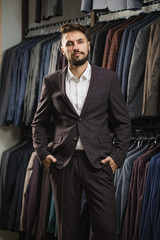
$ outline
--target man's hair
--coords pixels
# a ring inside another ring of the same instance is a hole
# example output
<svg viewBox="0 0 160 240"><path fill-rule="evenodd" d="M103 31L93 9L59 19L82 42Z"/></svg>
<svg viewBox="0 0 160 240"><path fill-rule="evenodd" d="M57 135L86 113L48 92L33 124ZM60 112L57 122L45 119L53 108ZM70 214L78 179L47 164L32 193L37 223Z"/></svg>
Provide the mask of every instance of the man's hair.
<svg viewBox="0 0 160 240"><path fill-rule="evenodd" d="M65 23L67 24L62 25L60 30L61 34L61 39L62 39L64 34L70 32L75 31L79 31L83 33L86 37L88 40L88 37L86 33L86 28L83 26L79 24Z"/></svg>

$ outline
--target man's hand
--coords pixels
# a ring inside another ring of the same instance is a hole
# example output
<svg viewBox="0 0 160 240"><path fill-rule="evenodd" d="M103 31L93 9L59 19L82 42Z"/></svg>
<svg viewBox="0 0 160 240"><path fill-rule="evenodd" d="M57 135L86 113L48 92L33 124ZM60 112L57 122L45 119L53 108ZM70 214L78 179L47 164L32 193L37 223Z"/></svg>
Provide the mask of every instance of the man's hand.
<svg viewBox="0 0 160 240"><path fill-rule="evenodd" d="M48 155L43 161L43 166L44 164L45 168L49 169L51 162L55 163L57 161L52 155Z"/></svg>
<svg viewBox="0 0 160 240"><path fill-rule="evenodd" d="M109 162L111 169L112 167L112 171L114 174L117 168L118 168L118 164L109 156L104 159L100 161L102 162L100 163L104 164L108 162Z"/></svg>

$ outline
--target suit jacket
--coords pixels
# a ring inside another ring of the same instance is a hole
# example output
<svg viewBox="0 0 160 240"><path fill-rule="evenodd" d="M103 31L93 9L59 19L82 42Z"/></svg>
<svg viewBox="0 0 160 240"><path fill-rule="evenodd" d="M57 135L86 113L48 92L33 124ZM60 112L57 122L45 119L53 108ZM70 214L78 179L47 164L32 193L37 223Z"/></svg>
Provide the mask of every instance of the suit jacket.
<svg viewBox="0 0 160 240"><path fill-rule="evenodd" d="M152 22L140 30L137 36L134 47L132 56L131 61L128 79L127 94L127 107L129 114L131 118L140 117L142 114L143 91L144 87L144 77L146 62L147 52L149 40L151 24L154 22Z"/></svg>
<svg viewBox="0 0 160 240"><path fill-rule="evenodd" d="M143 102L142 111L142 115L147 116L155 116L159 115L160 111L159 99L160 93L159 88L159 84L160 70L158 66L159 57L160 53L160 46L159 42L160 38L159 36L160 26L160 21L153 23L151 26L149 43L148 48L146 65L144 83Z"/></svg>
<svg viewBox="0 0 160 240"><path fill-rule="evenodd" d="M142 6L142 1L140 0L100 0L102 1L94 0L82 0L81 3L81 11L85 12L89 12L92 10L90 9L96 10L100 9L104 9L108 8L111 11L115 11L129 9L140 9Z"/></svg>
<svg viewBox="0 0 160 240"><path fill-rule="evenodd" d="M110 48L112 43L112 39L114 32L118 29L123 25L126 23L123 23L127 20L124 19L120 19L122 20L114 21L116 24L113 25L113 27L111 27L108 31L107 37L105 43L104 49L103 52L104 52L103 56L102 67L106 68L105 67L107 66L109 54L110 52Z"/></svg>
<svg viewBox="0 0 160 240"><path fill-rule="evenodd" d="M146 177L146 167L148 167L147 162L149 162L154 155L160 152L160 144L157 145L151 145L150 149L146 152L137 158L133 165L132 175L131 177L129 191L128 196L128 200L125 215L122 234L122 239L124 240L133 239L137 239L138 236L134 237L135 233L135 228L137 224L140 225L140 221L141 217L140 210L141 212L143 202L144 192ZM148 239L153 239L149 237ZM137 230L136 228L136 232L137 234ZM144 238L139 238L142 239Z"/></svg>
<svg viewBox="0 0 160 240"><path fill-rule="evenodd" d="M43 161L47 155L52 153L57 160L56 165L59 168L63 168L70 160L76 148L78 138L80 137L82 144L90 162L95 168L102 168L101 160L109 155L117 162L120 167L123 163L130 141L130 122L121 90L119 81L116 73L106 69L93 65L92 64L91 80L87 96L80 117L76 112L72 104L65 93L65 78L67 70L67 67L45 77L43 83L41 96L35 116L32 123L33 135L33 141L34 147L40 160ZM49 125L49 118L53 112L53 117L53 149L51 153L46 150L46 148L48 141L47 129ZM109 117L111 121L116 135L114 147L113 146L108 125L109 123Z"/></svg>
<svg viewBox="0 0 160 240"><path fill-rule="evenodd" d="M122 78L123 74L124 63L126 51L126 47L128 43L129 35L131 29L141 24L149 18L150 18L150 16L154 13L151 13L147 15L139 21L138 21L131 25L127 27L126 28L123 33L120 45L118 56L116 68L116 72L118 73L118 76L121 82L122 82Z"/></svg>
<svg viewBox="0 0 160 240"><path fill-rule="evenodd" d="M124 59L123 69L122 78L122 92L124 95L126 100L127 96L127 92L128 78L130 66L131 59L135 42L139 31L141 29L149 24L150 22L155 20L159 14L155 13L150 13L145 19L140 22L139 23L138 25L133 27L131 25L129 32L129 38L128 36L127 46L125 46L126 50L125 56Z"/></svg>
<svg viewBox="0 0 160 240"><path fill-rule="evenodd" d="M107 55L104 51L106 39L108 39L108 34L110 30L119 24L123 21L125 21L122 19L120 20L111 22L108 24L106 24L106 27L102 29L102 30L97 33L96 33L93 49L92 60L91 62L96 65L101 66L102 66L102 63L103 55Z"/></svg>
<svg viewBox="0 0 160 240"><path fill-rule="evenodd" d="M159 239L160 237L159 221L160 221L159 215L159 211L157 211L157 207L159 203L160 199L159 194L159 188L160 184L159 180L160 162L160 153L158 153L151 158L147 174L145 186L143 203L142 212L141 218L139 226L140 227L139 232L139 239Z"/></svg>
<svg viewBox="0 0 160 240"><path fill-rule="evenodd" d="M119 49L122 36L125 29L125 28L138 21L143 17L141 16L135 16L137 17L130 18L125 22L124 22L123 26L119 26L119 28L115 31L113 35L109 52L108 60L107 64L104 59L104 67L113 71L116 71L117 60L118 56Z"/></svg>
<svg viewBox="0 0 160 240"><path fill-rule="evenodd" d="M119 168L115 173L116 176L118 174L117 182L115 183L115 178L114 179L115 186L116 184L116 188L115 197L116 199L116 208L117 216L116 221L117 219L116 234L116 239L118 239L120 238L121 230L123 223L125 212L126 209L128 196L130 181L132 173L133 164L134 162L137 158L148 150L150 145L149 144L145 146L145 145L141 144L143 145L138 146L134 149L134 153L130 156L126 157L124 164L119 175Z"/></svg>

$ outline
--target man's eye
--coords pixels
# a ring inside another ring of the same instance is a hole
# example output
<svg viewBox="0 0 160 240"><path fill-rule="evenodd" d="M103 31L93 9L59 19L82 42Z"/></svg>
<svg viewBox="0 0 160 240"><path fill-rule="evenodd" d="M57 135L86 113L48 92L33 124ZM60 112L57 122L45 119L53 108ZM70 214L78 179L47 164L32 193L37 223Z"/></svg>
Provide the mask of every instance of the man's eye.
<svg viewBox="0 0 160 240"><path fill-rule="evenodd" d="M72 43L67 43L66 46L72 46L74 44Z"/></svg>

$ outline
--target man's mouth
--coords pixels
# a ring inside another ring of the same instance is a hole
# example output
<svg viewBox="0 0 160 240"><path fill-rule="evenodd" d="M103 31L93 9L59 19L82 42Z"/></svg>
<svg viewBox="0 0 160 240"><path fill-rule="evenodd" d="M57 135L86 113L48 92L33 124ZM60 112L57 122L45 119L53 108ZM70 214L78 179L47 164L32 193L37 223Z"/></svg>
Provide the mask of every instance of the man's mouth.
<svg viewBox="0 0 160 240"><path fill-rule="evenodd" d="M76 52L71 55L76 56L78 56L84 53L80 52Z"/></svg>

